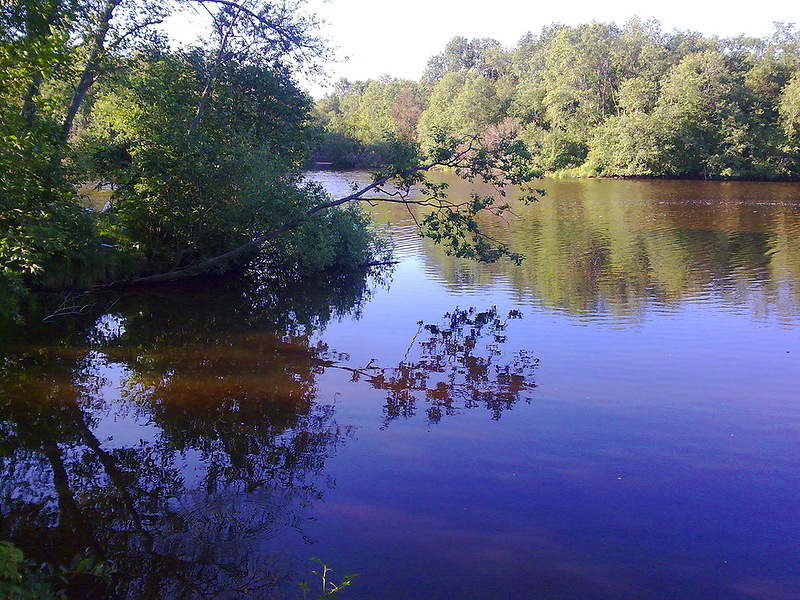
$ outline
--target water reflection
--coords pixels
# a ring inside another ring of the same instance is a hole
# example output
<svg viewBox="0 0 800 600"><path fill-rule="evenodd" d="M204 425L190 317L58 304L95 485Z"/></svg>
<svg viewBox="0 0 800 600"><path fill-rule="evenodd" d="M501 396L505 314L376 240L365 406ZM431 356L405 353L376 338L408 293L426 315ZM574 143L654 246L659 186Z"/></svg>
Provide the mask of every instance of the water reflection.
<svg viewBox="0 0 800 600"><path fill-rule="evenodd" d="M346 355L331 350L318 335L332 318L357 316L375 281L363 276L307 285L278 287L267 280L223 281L190 289L161 288L113 299L114 312L96 315L85 312L59 322L63 330L60 337L38 340L34 331L24 343L9 344L0 360L0 498L2 513L0 538L13 539L36 562L63 565L86 552L97 561L109 561L118 567L115 590L81 589L83 597L117 596L127 598L283 597L296 568L288 548L306 540L303 523L332 482L325 474L326 461L354 434L352 428L338 424L333 405L318 399L317 378L328 369L348 370L356 384L388 392L384 409L387 420L414 413L416 403L425 403L428 421L434 422L463 408L486 405L495 419L534 386L530 377L537 361L521 352L505 363L500 350L508 320L522 317L516 312L503 317L496 311L455 310L439 325L422 325L404 360L395 367L352 369Z"/></svg>
<svg viewBox="0 0 800 600"><path fill-rule="evenodd" d="M668 310L686 303L715 301L735 307L749 304L755 316L764 316L765 310L781 319L797 319L800 304L800 185L793 183L596 180L542 180L547 196L535 205L513 207L518 219L483 223L497 239L527 258L519 268L503 262L487 266L448 258L439 246L418 243L411 219L395 206L374 209L379 220L392 223L394 235L401 249L412 249L427 266L428 275L447 284L454 292L499 285L522 299L588 319L641 322L649 310ZM433 174L449 184L452 194L468 195L472 187L448 173ZM324 181L358 178L359 174L327 174Z"/></svg>
<svg viewBox="0 0 800 600"><path fill-rule="evenodd" d="M792 444L797 436L797 337L792 329L771 326L798 322L798 208L788 186L727 188L656 182L641 189L633 182L554 182L547 198L513 227L491 223L529 256L521 268L480 267L448 259L404 229L401 212L377 212L380 219L399 222L402 263L393 277L403 283L388 293L364 276L292 286L260 275L96 300L85 311L7 341L0 351L0 537L14 539L35 561L63 564L88 550L96 559L113 560L118 568L115 590L81 590L80 597L118 596L128 598L295 597L290 581L307 575L314 554L363 575L355 592L366 597L568 597L796 598L793 555L785 550L797 543L796 470ZM775 322L753 324L752 316L777 315ZM638 327L602 327L609 320Z"/></svg>
<svg viewBox="0 0 800 600"><path fill-rule="evenodd" d="M226 281L176 294L164 289L115 299L114 314L77 316L65 326L62 336L39 346L35 333L4 351L0 366L0 384L2 537L15 539L33 560L61 566L88 550L96 560L109 560L118 567L117 595L127 598L200 598L232 593L237 597L271 597L293 567L265 548L265 540L292 530L300 537L308 508L321 497L328 482L324 475L325 462L351 434L337 423L331 406L316 401L315 380L331 354L323 343L314 340L315 332L334 316L357 313L369 292L364 276L316 284L314 288L270 287L268 281Z"/></svg>
<svg viewBox="0 0 800 600"><path fill-rule="evenodd" d="M146 310L136 303L120 308L120 335L108 337L108 323L103 321L107 345L99 349L64 346L27 351L24 347L6 354L2 363L2 478L3 534L17 540L32 559L59 565L88 549L96 559L111 560L120 568L119 596L127 598L187 598L216 596L224 592L262 597L287 575L287 567L261 551L262 540L285 528L300 529L304 509L319 498L324 462L347 437L347 430L337 425L331 407L314 403L314 379L324 347L306 345L306 333L281 337L268 330L257 330L248 335L223 333L222 320L207 313L190 317L186 311ZM111 436L102 440L97 431L115 432L114 421L122 414L128 427L141 425L152 434L136 442L118 444Z"/></svg>
<svg viewBox="0 0 800 600"><path fill-rule="evenodd" d="M748 187L720 190L719 186L686 185L679 182L640 190L636 182L611 182L588 186L559 186L551 195L567 194L558 200L538 206L529 223L512 233L512 243L531 259L514 273L513 285L522 292L535 295L547 303L578 313L606 313L619 317L640 318L649 307L668 307L698 300L704 302L710 296L731 306L746 303L768 304L781 316L795 315L800 301L800 253L794 240L800 229L800 203L778 195L775 204L763 205L737 197L737 189L747 193ZM766 199L777 190L765 189ZM703 192L710 197L698 197Z"/></svg>
<svg viewBox="0 0 800 600"><path fill-rule="evenodd" d="M374 389L387 392L384 410L385 426L394 419L415 417L419 404L425 404L425 415L428 423L438 423L443 417L456 415L463 410L483 406L489 411L493 420L498 420L504 410L510 409L517 401L529 399L528 393L535 388L533 373L540 360L523 349L506 356L499 348L507 341L506 332L509 320L522 319L522 313L512 309L504 319L495 306L487 310L458 309L446 314L442 322L437 324L419 323L420 328L402 360L396 367L384 368L369 366L362 370L352 370L354 382L364 377Z"/></svg>

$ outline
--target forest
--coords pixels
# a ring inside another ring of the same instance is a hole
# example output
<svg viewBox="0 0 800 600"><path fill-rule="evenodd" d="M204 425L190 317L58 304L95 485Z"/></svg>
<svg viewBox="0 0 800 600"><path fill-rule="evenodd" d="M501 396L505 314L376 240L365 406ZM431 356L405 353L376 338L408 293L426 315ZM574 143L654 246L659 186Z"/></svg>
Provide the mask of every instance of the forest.
<svg viewBox="0 0 800 600"><path fill-rule="evenodd" d="M524 37L514 49L504 49L496 40L455 38L430 62L419 82L390 79L338 83L333 93L315 103L297 84L298 74L319 68L330 56L314 17L303 12L301 0L229 0L13 0L0 6L0 316L21 321L37 304L37 291L64 292L173 280L202 273L222 273L259 254L269 270L292 277L345 271L386 260L387 247L360 206L365 201L389 201L426 206L419 230L454 255L486 261L520 257L482 232L478 213L502 214L510 208L503 191L509 185L527 184L543 174L704 178L794 179L800 174L800 34L793 25L777 23L770 39L717 39L690 32L663 33L656 22L632 20L623 26L595 23L574 27L554 25ZM374 183L343 198L330 198L320 186L304 181L303 170L316 163L376 169ZM158 25L181 10L205 15L210 33L193 45L176 45ZM446 187L427 180L426 171L447 168L467 179L489 182L498 194L450 199ZM90 206L86 190L106 193L106 206ZM527 190L525 200L537 200L536 190Z"/></svg>
<svg viewBox="0 0 800 600"><path fill-rule="evenodd" d="M453 38L441 53L431 58L419 82L386 78L367 81L340 81L334 91L315 105L315 121L325 136L316 149L316 159L346 166L370 166L382 163L387 140L409 140L425 145L441 130L455 135L508 136L523 141L532 156L532 164L540 173L585 177L643 177L794 180L800 175L800 34L793 24L775 23L773 35L764 39L743 37L723 39L689 31L662 32L658 22L633 19L622 25L595 22L573 27L555 24L525 36L510 50L493 39Z"/></svg>
<svg viewBox="0 0 800 600"><path fill-rule="evenodd" d="M393 182L388 200L407 202L411 186L424 190L422 203L430 207L421 232L444 244L456 255L493 260L510 253L478 231L477 212L506 210L492 198L449 199L444 188L426 182L424 172L434 167L455 169L468 178L481 177L499 187L532 179L522 143L508 138L491 140L438 133L424 151L417 144L399 139L385 145L381 169L372 184L343 198L331 199L320 186L303 181L303 170L319 132L313 122L313 100L297 85L296 74L319 68L330 52L318 35L318 25L297 0L180 0L169 4L150 0L13 0L0 6L0 315L23 321L40 290L73 291L173 280L201 273L220 273L242 264L259 252L269 269L291 278L359 268L384 258L386 245L372 230L359 202L376 198ZM202 14L209 24L209 35L192 46L177 46L157 26L180 10ZM106 206L90 208L86 188L108 193Z"/></svg>
<svg viewBox="0 0 800 600"><path fill-rule="evenodd" d="M663 32L656 21L548 26L509 49L493 39L453 38L429 63L420 80L342 81L316 102L298 82L329 60L331 51L303 0L0 0L0 599L336 598L357 571L360 598L800 598L793 552L798 544L796 444L800 295L800 217L796 182L800 180L800 31L779 22L769 38L713 38L689 31ZM181 45L167 35L164 21L189 15L206 20L205 37ZM321 181L349 190L332 197Z"/></svg>

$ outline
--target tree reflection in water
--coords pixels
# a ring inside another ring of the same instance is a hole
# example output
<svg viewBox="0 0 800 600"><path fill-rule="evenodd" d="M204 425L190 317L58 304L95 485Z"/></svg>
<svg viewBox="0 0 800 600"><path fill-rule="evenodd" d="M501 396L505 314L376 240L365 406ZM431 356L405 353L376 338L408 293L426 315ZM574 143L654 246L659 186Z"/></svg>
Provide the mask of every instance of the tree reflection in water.
<svg viewBox="0 0 800 600"><path fill-rule="evenodd" d="M509 360L499 348L507 341L506 331L510 320L523 318L521 312L513 310L503 319L495 306L487 310L479 311L474 308L455 310L446 314L440 324L419 324L419 329L404 358L397 366L389 368L370 366L361 370L351 369L354 381L364 378L373 388L388 392L384 409L385 425L396 418L409 418L416 415L418 403L424 403L426 419L431 423L436 423L446 416L453 416L461 410L484 406L496 421L503 412L521 399L528 399L526 393L536 387L532 377L539 360L523 349L517 350ZM422 334L427 334L427 339L419 340Z"/></svg>
<svg viewBox="0 0 800 600"><path fill-rule="evenodd" d="M13 540L36 562L59 565L82 553L117 565L114 589L76 589L83 597L165 598L280 597L294 565L265 540L290 534L302 538L302 523L326 486L325 463L352 432L337 423L333 407L317 401L316 379L328 368L344 369L386 394L385 421L415 413L417 404L424 402L427 420L434 422L463 408L485 405L495 419L534 386L531 376L537 361L521 351L504 363L501 350L508 321L522 316L514 312L502 319L497 310L456 309L438 325L421 325L407 353L396 367L353 369L314 336L332 318L357 313L370 292L365 277L339 280L311 288L279 287L263 282L240 287L227 282L188 294L131 295L118 301L113 315L77 316L54 342L51 330L44 345L29 335L28 343L11 345L0 359L0 497L2 504L0 538ZM104 424L118 419L143 431L137 442L101 439Z"/></svg>

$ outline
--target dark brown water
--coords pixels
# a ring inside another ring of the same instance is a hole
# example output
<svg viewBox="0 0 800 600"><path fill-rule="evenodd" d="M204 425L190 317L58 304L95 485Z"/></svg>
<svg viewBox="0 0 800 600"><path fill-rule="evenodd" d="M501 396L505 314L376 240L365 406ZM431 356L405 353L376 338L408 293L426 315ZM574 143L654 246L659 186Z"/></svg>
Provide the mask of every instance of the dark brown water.
<svg viewBox="0 0 800 600"><path fill-rule="evenodd" d="M242 279L98 300L82 315L25 335L7 335L0 352L0 491L2 537L11 538L36 560L64 563L87 548L119 565L119 586L127 598L301 597L295 584L319 568L308 560L317 556L333 567L335 581L348 572L360 574L343 598L800 599L800 184L592 181L543 181L549 194L535 206L517 208L520 219L488 225L527 259L522 265L477 265L454 260L415 236L411 215L397 208L376 208L376 221L391 225L400 264L389 274L288 287L255 272ZM312 173L336 192L366 174Z"/></svg>

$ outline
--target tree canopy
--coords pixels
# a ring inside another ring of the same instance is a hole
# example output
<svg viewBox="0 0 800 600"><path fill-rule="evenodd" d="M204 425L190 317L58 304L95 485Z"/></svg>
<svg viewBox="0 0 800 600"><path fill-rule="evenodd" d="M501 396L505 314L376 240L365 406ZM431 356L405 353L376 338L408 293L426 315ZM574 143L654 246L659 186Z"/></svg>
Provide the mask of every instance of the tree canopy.
<svg viewBox="0 0 800 600"><path fill-rule="evenodd" d="M385 248L357 203L363 201L411 202L429 207L421 230L460 255L492 260L511 253L482 234L474 216L481 211L505 212L506 207L492 198L449 199L444 188L426 183L423 172L438 166L459 170L466 177L481 177L499 186L526 181L534 174L519 163L524 148L501 136L488 139L475 128L431 134L424 148L414 139L423 101L415 86L401 83L367 85L351 96L345 85L339 104L358 103L360 113L342 120L341 129L381 149L374 184L344 198L330 199L321 187L303 182L302 171L315 136L312 102L293 79L297 69L313 68L328 52L317 34L316 23L295 0L182 0L164 4L146 0L11 0L0 8L0 203L0 313L20 315L31 288L72 289L111 284L170 280L203 272L224 270L261 250L272 268L293 275L352 268L375 261ZM178 49L155 28L166 16L180 9L206 13L211 27L207 41ZM109 204L100 211L87 211L77 189L88 183L110 191ZM476 95L484 92L482 76L473 77ZM411 188L422 191L412 199Z"/></svg>
<svg viewBox="0 0 800 600"><path fill-rule="evenodd" d="M793 24L776 23L773 35L764 39L740 37L724 39L686 31L663 32L658 22L633 19L621 26L596 22L573 27L556 24L524 36L514 48L504 48L496 40L455 37L430 62L419 82L387 80L348 83L317 103L315 117L325 134L317 152L319 159L357 165L381 156L378 132L394 132L391 121L373 118L369 135L344 125L362 117L368 97L383 97L400 104L387 90L397 86L412 89L421 103L413 137L424 146L438 133L505 136L524 142L534 168L546 173L565 173L582 176L628 176L759 179L797 179L800 175L798 149L797 75L800 62L800 34Z"/></svg>
<svg viewBox="0 0 800 600"><path fill-rule="evenodd" d="M21 315L32 289L76 289L108 284L163 281L231 267L261 251L271 269L294 275L349 269L374 262L385 249L358 202L396 202L424 206L419 230L455 255L486 260L520 257L482 232L477 215L483 212L506 214L505 187L529 182L539 174L565 172L574 175L789 179L800 177L800 85L800 35L793 25L778 23L771 38L708 38L693 32L662 32L657 22L634 19L625 24L553 25L507 49L494 40L456 37L432 60L420 80L341 81L328 97L315 103L296 85L295 72L313 67L328 55L313 20L297 0L105 0L10 0L0 8L0 314ZM378 168L373 183L345 197L331 198L318 186L303 182L302 171L309 160ZM155 26L178 9L206 13L210 26L208 40L184 48L171 44ZM450 199L446 187L428 182L424 173L441 167L494 185L497 195ZM109 203L101 210L88 211L78 189L88 183L109 191Z"/></svg>

